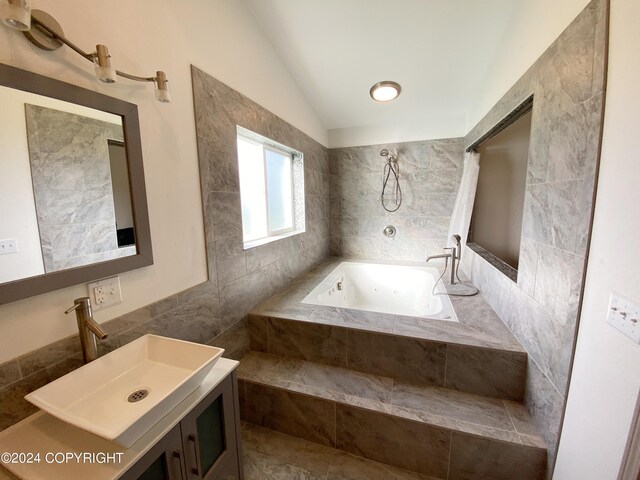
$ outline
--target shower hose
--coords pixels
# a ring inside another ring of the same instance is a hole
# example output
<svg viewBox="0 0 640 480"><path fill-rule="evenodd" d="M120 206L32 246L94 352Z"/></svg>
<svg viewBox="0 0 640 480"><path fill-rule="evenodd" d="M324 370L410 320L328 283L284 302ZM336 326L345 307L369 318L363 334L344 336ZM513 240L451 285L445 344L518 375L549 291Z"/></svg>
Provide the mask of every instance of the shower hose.
<svg viewBox="0 0 640 480"><path fill-rule="evenodd" d="M398 210L402 203L402 192L399 181L399 167L397 163L391 159L388 159L384 171L384 178L381 196L381 203L384 209L388 212L394 212ZM392 174L394 176L396 188L395 189L395 206L390 208L385 203L385 194L389 180Z"/></svg>

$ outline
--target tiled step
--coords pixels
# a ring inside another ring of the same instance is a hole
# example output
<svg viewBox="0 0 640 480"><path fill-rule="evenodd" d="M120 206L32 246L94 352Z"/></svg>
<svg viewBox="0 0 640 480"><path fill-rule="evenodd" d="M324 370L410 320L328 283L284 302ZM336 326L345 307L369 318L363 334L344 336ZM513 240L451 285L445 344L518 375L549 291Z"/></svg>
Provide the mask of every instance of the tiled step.
<svg viewBox="0 0 640 480"><path fill-rule="evenodd" d="M506 349L424 339L345 326L324 324L313 321L251 314L249 320L251 350L290 358L310 361L388 377L417 384L435 386L522 402L526 378L526 353L520 349Z"/></svg>
<svg viewBox="0 0 640 480"><path fill-rule="evenodd" d="M250 424L244 423L242 427L243 451L245 480L438 480L433 477L415 473L346 453L339 450Z"/></svg>
<svg viewBox="0 0 640 480"><path fill-rule="evenodd" d="M239 371L241 413L246 421L408 470L441 479L539 480L543 476L546 459L546 448L523 407L515 402L460 392L438 387L420 386L384 377L302 360L251 352L241 360Z"/></svg>

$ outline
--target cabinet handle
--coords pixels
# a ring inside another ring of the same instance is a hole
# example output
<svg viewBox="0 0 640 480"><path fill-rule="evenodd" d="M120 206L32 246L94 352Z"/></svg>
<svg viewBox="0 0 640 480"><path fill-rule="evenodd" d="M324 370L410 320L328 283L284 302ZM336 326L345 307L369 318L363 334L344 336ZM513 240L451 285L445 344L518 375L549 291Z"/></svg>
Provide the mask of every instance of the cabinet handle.
<svg viewBox="0 0 640 480"><path fill-rule="evenodd" d="M196 434L188 434L188 440L193 443L193 451L195 458L195 468L191 469L192 473L201 476L200 457L199 446L197 436Z"/></svg>
<svg viewBox="0 0 640 480"><path fill-rule="evenodd" d="M177 450L173 450L172 455L173 459L177 459L178 460L179 470L179 475L178 479L183 480L184 477L183 472L182 459L182 455L181 451ZM173 477L173 473L174 469L170 469L170 480L174 480ZM175 465L175 460L174 463Z"/></svg>

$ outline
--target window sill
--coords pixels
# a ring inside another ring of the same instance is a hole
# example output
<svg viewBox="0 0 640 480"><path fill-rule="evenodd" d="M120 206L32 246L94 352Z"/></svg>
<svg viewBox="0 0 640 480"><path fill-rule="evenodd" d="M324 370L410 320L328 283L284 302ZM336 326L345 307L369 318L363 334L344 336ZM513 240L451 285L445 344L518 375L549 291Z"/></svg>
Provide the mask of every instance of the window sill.
<svg viewBox="0 0 640 480"><path fill-rule="evenodd" d="M305 229L296 230L278 235L264 238L243 243L243 250L247 250L263 245L276 241L281 240L305 232Z"/></svg>
<svg viewBox="0 0 640 480"><path fill-rule="evenodd" d="M490 264L501 273L515 283L517 283L518 270L509 265L505 262L480 246L474 243L467 243L466 245L473 251L481 257Z"/></svg>

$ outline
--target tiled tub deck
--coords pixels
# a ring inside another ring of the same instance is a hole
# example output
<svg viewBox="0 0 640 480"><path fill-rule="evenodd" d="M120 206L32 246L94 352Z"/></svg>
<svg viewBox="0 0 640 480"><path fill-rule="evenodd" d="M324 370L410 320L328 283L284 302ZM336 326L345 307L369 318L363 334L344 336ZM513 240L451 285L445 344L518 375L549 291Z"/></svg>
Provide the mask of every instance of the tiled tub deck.
<svg viewBox="0 0 640 480"><path fill-rule="evenodd" d="M546 457L546 447L522 404L526 375L526 353L482 297L451 298L459 323L299 303L343 258L330 258L315 269L295 280L284 290L255 309L249 317L251 351L242 359L239 372L242 413L246 421L400 468L441 479L543 479Z"/></svg>

